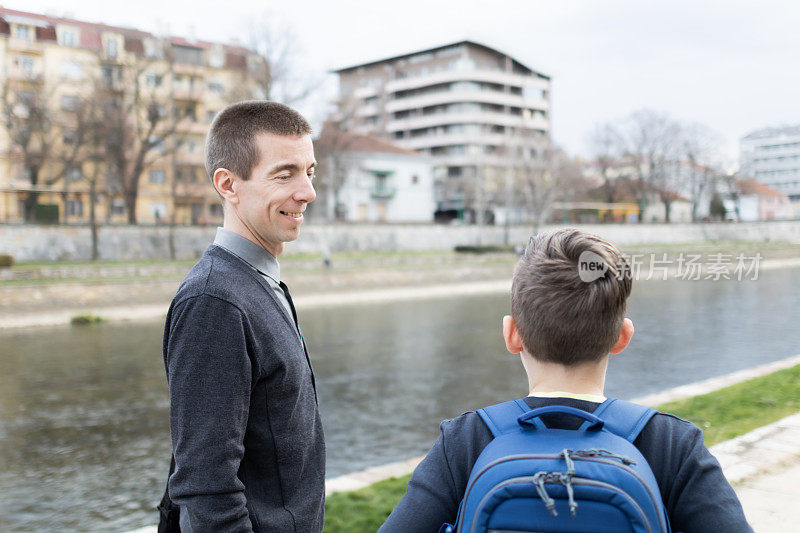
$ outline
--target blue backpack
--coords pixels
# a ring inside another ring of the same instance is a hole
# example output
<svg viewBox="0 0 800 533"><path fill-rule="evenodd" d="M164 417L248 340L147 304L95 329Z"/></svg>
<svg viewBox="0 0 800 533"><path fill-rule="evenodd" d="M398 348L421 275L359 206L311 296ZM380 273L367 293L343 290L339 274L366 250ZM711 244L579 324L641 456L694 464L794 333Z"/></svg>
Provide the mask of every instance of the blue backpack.
<svg viewBox="0 0 800 533"><path fill-rule="evenodd" d="M668 519L655 478L646 460L632 443L655 413L654 409L615 399L608 399L592 413L565 406L549 406L531 410L523 400L515 400L484 408L477 411L495 437L477 459L470 476L455 525L444 524L439 532L483 532L670 533ZM548 429L540 418L544 415L560 413L570 415L586 420L577 430Z"/></svg>

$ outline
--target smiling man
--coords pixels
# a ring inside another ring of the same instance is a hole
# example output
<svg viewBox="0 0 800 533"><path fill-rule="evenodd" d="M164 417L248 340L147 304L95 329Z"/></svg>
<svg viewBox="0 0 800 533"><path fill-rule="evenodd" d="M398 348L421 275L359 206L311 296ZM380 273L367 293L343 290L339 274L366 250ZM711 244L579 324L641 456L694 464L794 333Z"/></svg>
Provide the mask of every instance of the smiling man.
<svg viewBox="0 0 800 533"><path fill-rule="evenodd" d="M272 531L321 532L324 519L325 448L312 368L289 292L281 280L278 258L287 242L297 239L307 205L316 198L312 182L315 165L310 126L300 114L283 104L255 101L230 105L215 118L206 141L206 167L212 182L223 203L224 221L212 245L184 279L170 307L165 326L163 352L170 394L170 422L174 461L163 506L178 511L180 531Z"/></svg>

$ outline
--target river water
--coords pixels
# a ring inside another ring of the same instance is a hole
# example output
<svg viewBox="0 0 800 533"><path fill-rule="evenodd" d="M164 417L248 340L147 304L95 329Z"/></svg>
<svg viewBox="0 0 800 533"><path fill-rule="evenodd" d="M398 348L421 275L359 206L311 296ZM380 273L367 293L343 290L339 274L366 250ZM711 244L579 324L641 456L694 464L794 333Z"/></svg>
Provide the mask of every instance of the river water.
<svg viewBox="0 0 800 533"><path fill-rule="evenodd" d="M169 459L168 403L161 352L162 323L136 323L21 330L0 332L0 531L127 530L156 522L154 508L163 490ZM526 394L526 381L518 359L506 353L499 333L501 318L509 309L507 295L462 297L302 311L301 320L315 369L328 447L329 477L425 453L437 435L439 421L490 403ZM795 355L800 353L800 268L761 272L758 281L662 281L636 283L628 308L637 330L629 348L611 361L606 393L629 398Z"/></svg>

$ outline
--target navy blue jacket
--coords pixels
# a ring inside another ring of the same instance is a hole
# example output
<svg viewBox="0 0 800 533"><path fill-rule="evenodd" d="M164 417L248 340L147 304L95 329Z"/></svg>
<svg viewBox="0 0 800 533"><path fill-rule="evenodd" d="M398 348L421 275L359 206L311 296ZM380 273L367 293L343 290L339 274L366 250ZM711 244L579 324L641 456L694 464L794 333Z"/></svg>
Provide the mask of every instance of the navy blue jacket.
<svg viewBox="0 0 800 533"><path fill-rule="evenodd" d="M164 336L163 351L170 393L170 421L176 468L168 483L171 500L181 506L181 524L188 518L193 531L272 531L321 532L324 518L325 445L311 369L295 322L257 271L227 251L212 244L184 279L169 309Z"/></svg>
<svg viewBox="0 0 800 533"><path fill-rule="evenodd" d="M671 415L658 413L654 416L633 443L648 462L658 483L673 531L687 533L723 532L728 533L752 533L735 493L725 478L719 464L703 444L703 434L697 426ZM379 533L404 532L436 532L442 523L454 523L474 463L493 437L489 429L475 412L469 412L441 423L439 438L412 475L406 494L380 529ZM549 405L565 405L593 413L599 403L567 398L539 398L529 397L524 399L532 409ZM558 414L542 417L547 426L575 430L581 422L573 417Z"/></svg>

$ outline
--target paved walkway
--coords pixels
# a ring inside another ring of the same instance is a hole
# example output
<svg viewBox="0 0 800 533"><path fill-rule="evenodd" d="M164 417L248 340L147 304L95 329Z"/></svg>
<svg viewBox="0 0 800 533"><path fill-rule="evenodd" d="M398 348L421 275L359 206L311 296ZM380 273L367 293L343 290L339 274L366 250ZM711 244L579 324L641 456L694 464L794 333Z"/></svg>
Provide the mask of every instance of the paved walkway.
<svg viewBox="0 0 800 533"><path fill-rule="evenodd" d="M719 444L710 449L718 459L726 476L733 485L743 505L746 516L756 532L770 533L800 531L797 520L800 513L797 506L800 499L800 412L772 424L757 429L747 434Z"/></svg>

